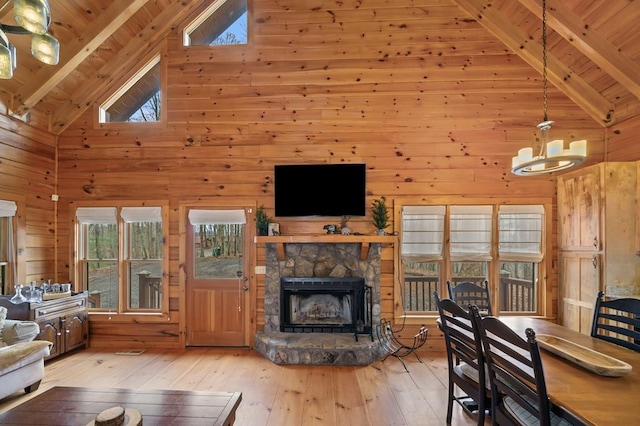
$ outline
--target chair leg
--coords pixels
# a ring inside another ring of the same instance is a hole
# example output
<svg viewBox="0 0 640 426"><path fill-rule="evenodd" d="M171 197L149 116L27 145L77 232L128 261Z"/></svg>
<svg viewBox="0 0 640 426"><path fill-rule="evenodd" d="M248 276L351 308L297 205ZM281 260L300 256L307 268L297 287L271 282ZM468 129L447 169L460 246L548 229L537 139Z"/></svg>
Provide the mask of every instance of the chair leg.
<svg viewBox="0 0 640 426"><path fill-rule="evenodd" d="M446 424L449 425L451 424L453 407L454 399L454 390L455 390L453 382L450 379L448 389L448 402L446 420Z"/></svg>
<svg viewBox="0 0 640 426"><path fill-rule="evenodd" d="M485 417L486 415L486 411L489 407L486 407L486 398L481 397L480 395L481 400L479 401L478 408L478 425L480 425L484 424Z"/></svg>

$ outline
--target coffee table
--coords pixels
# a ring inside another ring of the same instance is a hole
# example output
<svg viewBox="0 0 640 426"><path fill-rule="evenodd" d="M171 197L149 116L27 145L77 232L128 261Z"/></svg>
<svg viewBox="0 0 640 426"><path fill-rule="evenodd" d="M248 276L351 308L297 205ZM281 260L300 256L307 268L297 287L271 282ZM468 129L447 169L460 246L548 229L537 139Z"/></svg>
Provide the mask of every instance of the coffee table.
<svg viewBox="0 0 640 426"><path fill-rule="evenodd" d="M44 425L72 425L85 426L101 412L115 406L137 409L142 414L144 426L159 425L230 425L234 424L236 411L242 398L241 392L211 392L168 390L97 389L74 387L54 387L39 395L5 412L0 414L0 424L5 425L33 424Z"/></svg>

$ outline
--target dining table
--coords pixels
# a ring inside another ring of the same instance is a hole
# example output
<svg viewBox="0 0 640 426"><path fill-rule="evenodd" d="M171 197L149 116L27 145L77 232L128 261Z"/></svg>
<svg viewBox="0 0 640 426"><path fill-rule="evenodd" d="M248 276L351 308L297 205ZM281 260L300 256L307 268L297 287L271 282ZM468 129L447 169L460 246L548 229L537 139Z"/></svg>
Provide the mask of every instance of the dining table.
<svg viewBox="0 0 640 426"><path fill-rule="evenodd" d="M611 426L634 425L640 424L640 353L578 332L545 319L515 316L499 316L501 320L513 330L524 337L526 328L531 328L540 336L539 341L545 336L553 336L587 348L629 364L631 371L612 377L593 372L574 361L558 355L540 344L548 395L552 403L572 413L587 425Z"/></svg>

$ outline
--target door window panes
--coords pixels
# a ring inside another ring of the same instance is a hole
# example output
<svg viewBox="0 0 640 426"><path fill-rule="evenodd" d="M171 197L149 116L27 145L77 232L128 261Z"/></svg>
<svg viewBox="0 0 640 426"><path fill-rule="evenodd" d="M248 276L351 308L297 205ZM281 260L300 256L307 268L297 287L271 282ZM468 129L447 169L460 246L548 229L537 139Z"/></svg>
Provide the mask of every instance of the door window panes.
<svg viewBox="0 0 640 426"><path fill-rule="evenodd" d="M190 210L189 215L189 220L194 232L193 246L194 260L193 270L196 278L200 279L213 278L232 278L237 277L239 271L244 271L244 237L246 218L243 210Z"/></svg>

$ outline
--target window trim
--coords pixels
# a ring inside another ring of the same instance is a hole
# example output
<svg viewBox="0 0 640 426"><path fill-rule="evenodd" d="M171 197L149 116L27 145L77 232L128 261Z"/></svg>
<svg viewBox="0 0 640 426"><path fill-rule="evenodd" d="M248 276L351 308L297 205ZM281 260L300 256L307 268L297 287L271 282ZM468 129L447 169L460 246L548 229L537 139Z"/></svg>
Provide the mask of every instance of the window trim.
<svg viewBox="0 0 640 426"><path fill-rule="evenodd" d="M179 48L211 48L211 46L199 45L193 45L191 41L191 33L193 32L221 8L227 0L211 0L210 5L203 1L203 6L193 13L189 19L185 20L185 24L181 29L179 33L182 37L179 37ZM250 27L249 23L251 22L253 1L246 0L247 28L247 39L245 43L234 45L215 45L216 48L224 46L248 46L251 42Z"/></svg>
<svg viewBox="0 0 640 426"><path fill-rule="evenodd" d="M447 216L449 212L449 207L453 205L493 205L493 230L491 250L493 260L489 261L489 283L498 282L499 278L498 236L497 219L499 205L541 205L544 210L542 245L545 255L540 263L537 290L538 305L536 312L509 312L508 315L513 316L539 317L553 319L554 312L553 305L553 287L557 288L558 282L558 273L551 268L558 253L553 251L553 219L552 215L553 199L548 197L520 199L508 198L464 198L456 196L437 196L429 199L430 203L419 202L414 198L401 197L394 199L394 223L402 224L402 210L404 206L433 205L447 205ZM414 325L423 324L425 320L435 320L437 313L419 314L404 311L402 300L403 271L401 261L401 240L396 249L397 264L394 273L394 287L393 291L394 303L394 320ZM441 262L440 292L446 291L444 274L449 274L451 258L446 254ZM497 301L497 292L491 287L491 297ZM449 234L449 220L445 224L445 235ZM445 253L448 252L448 245L445 245Z"/></svg>
<svg viewBox="0 0 640 426"><path fill-rule="evenodd" d="M74 254L71 268L71 277L77 285L79 291L85 290L83 276L84 271L81 267L82 260L79 255L81 248L80 224L76 217L76 210L80 207L116 207L117 211L118 237L118 304L117 309L89 310L89 315L116 317L121 316L135 320L150 321L165 321L170 319L169 295L170 291L169 280L169 202L165 200L147 200L143 201L125 200L113 200L109 201L79 202L72 205L70 211L71 228L73 231L70 236L70 242ZM124 227L125 223L120 214L122 207L157 207L161 208L163 228L163 255L161 260L162 272L162 301L160 310L142 310L138 309L132 310L128 308L128 281L126 277L127 270L125 269L127 261L124 256L125 251L124 242Z"/></svg>
<svg viewBox="0 0 640 426"><path fill-rule="evenodd" d="M13 217L15 237L15 241L17 255L16 268L16 274L17 283L28 283L27 275L26 238L27 234L26 225L26 196L7 191L0 190L0 199L15 202L17 206L16 214ZM13 288L5 289L5 294L12 294L14 290ZM0 293L4 289L0 288Z"/></svg>
<svg viewBox="0 0 640 426"><path fill-rule="evenodd" d="M141 59L133 64L128 71L122 74L112 85L115 89L107 91L107 95L100 98L95 102L93 116L94 129L124 128L139 130L140 127L162 129L166 128L168 123L167 114L167 41L161 40L159 44L148 54ZM160 120L153 122L102 122L101 118L103 114L103 106L122 95L132 84L135 84L134 78L140 74L142 70L146 68L157 59L160 66Z"/></svg>

